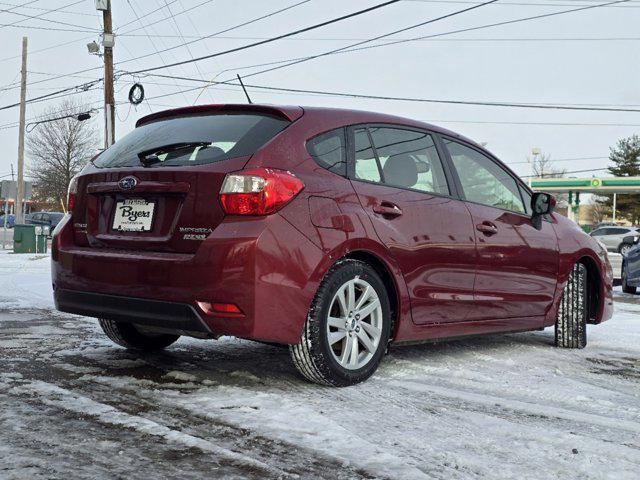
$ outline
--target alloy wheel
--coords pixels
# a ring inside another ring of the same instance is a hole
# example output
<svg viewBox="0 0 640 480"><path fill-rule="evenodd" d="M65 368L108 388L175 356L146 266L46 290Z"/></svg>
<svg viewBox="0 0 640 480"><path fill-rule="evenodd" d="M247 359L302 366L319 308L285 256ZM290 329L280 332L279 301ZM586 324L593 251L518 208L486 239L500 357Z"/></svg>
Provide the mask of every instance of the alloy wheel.
<svg viewBox="0 0 640 480"><path fill-rule="evenodd" d="M343 284L338 290L332 299L328 314L326 331L329 347L335 360L344 368L350 370L356 370L365 366L371 360L378 348L382 334L383 320L383 312L380 300L373 286L363 279L357 277Z"/></svg>

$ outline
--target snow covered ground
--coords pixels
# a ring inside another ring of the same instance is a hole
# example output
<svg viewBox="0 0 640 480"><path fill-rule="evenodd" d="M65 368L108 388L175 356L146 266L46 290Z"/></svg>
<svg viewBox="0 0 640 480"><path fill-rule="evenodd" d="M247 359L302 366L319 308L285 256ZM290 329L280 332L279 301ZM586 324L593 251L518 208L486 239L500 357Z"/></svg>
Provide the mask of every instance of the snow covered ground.
<svg viewBox="0 0 640 480"><path fill-rule="evenodd" d="M638 479L640 470L640 299L617 292L615 319L600 326L589 326L589 347L580 351L554 349L552 331L485 337L438 344L393 349L373 378L361 385L345 389L329 389L307 384L296 375L285 349L232 339L206 342L184 338L163 354L136 356L106 341L94 320L53 311L48 258L0 253L0 479L67 478L247 478L542 479Z"/></svg>

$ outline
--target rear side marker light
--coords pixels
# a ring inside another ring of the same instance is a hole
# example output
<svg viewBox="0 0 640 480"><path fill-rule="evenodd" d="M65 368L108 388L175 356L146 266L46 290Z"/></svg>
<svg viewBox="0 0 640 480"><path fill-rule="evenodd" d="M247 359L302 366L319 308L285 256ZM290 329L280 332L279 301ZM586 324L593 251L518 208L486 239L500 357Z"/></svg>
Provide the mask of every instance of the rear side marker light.
<svg viewBox="0 0 640 480"><path fill-rule="evenodd" d="M68 187L67 204L67 212L71 212L73 209L75 204L77 192L77 177L73 177L70 182Z"/></svg>
<svg viewBox="0 0 640 480"><path fill-rule="evenodd" d="M225 213L237 215L268 215L276 212L288 203L304 188L304 184L291 172L273 169L261 168L227 174L220 190L220 200Z"/></svg>
<svg viewBox="0 0 640 480"><path fill-rule="evenodd" d="M209 315L217 314L222 315L231 315L229 316L243 315L243 313L237 305L229 303L216 303L202 302L198 301L197 303L199 308L204 312Z"/></svg>

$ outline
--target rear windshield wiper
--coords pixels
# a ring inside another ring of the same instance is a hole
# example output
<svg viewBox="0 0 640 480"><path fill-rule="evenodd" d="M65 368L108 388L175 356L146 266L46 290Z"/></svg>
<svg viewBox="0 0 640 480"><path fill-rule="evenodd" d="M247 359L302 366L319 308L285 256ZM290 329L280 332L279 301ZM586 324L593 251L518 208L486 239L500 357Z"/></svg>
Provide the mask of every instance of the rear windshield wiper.
<svg viewBox="0 0 640 480"><path fill-rule="evenodd" d="M138 153L138 157L143 166L146 167L162 162L158 155L161 154L183 149L194 148L199 147L206 148L210 146L212 142L201 141L199 142L185 142L170 144L148 150Z"/></svg>

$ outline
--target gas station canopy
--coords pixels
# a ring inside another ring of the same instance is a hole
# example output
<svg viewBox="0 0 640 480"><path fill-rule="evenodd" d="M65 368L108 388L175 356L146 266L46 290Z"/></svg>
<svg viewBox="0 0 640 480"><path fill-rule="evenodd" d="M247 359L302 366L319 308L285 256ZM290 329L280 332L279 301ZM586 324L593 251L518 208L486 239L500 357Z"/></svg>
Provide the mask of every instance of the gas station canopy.
<svg viewBox="0 0 640 480"><path fill-rule="evenodd" d="M540 178L532 179L531 183L531 187L534 191L557 192L579 192L600 194L613 193L640 193L640 177L595 177L591 178Z"/></svg>

